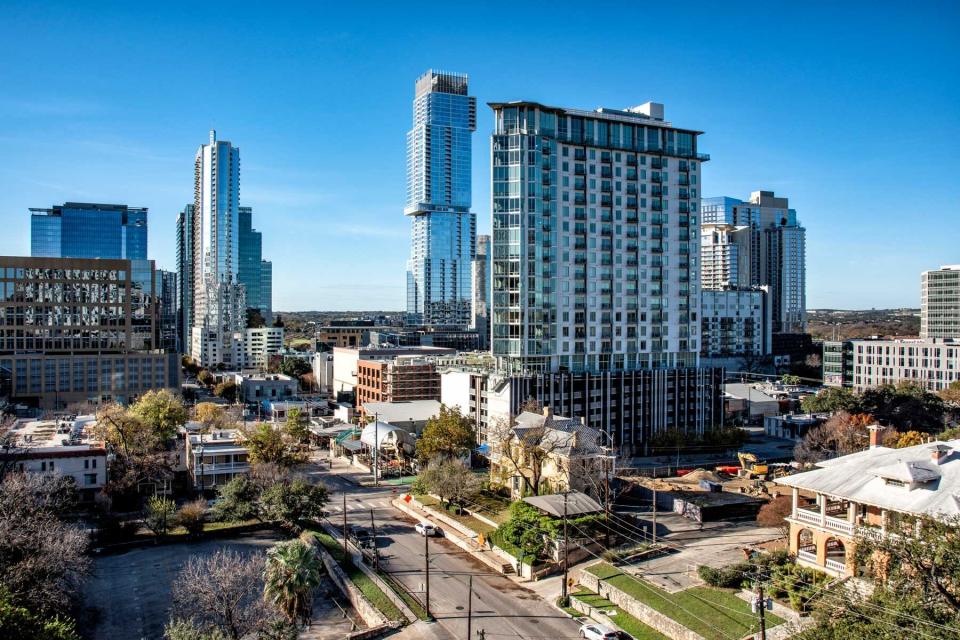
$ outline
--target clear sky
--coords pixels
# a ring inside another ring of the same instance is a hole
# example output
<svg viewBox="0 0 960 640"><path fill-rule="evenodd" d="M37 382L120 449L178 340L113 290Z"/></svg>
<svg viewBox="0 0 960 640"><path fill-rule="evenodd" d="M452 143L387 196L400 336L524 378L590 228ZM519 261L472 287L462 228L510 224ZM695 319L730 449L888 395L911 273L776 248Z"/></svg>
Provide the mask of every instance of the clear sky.
<svg viewBox="0 0 960 640"><path fill-rule="evenodd" d="M449 2L227 3L53 3L6 0L0 7L0 255L29 255L29 208L73 201L117 202L150 208L150 255L163 268L174 269L175 214L193 198L193 156L212 128L241 148L241 203L254 207L254 224L264 235L264 256L274 262L274 309L402 309L410 222L402 216L405 194L405 135L410 126L414 81L428 67L467 73L480 106L474 143L473 200L480 233L489 231L489 101L528 99L570 108L625 107L651 100L666 103L666 118L679 126L704 130L700 148L713 156L704 171L703 195L747 196L761 188L789 197L807 231L808 307L854 308L919 306L919 272L960 260L960 185L956 144L960 127L960 2L879 2L485 3Z"/></svg>

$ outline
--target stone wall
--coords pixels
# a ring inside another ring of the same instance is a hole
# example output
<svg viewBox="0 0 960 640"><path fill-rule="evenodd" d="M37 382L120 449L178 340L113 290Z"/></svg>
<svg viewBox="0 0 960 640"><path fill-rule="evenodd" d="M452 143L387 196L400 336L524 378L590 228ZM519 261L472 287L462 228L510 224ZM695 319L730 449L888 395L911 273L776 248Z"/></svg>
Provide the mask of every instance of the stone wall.
<svg viewBox="0 0 960 640"><path fill-rule="evenodd" d="M642 622L669 637L675 640L705 640L702 636L689 629L667 616L640 602L633 597L584 570L580 570L576 578L581 585L605 598Z"/></svg>

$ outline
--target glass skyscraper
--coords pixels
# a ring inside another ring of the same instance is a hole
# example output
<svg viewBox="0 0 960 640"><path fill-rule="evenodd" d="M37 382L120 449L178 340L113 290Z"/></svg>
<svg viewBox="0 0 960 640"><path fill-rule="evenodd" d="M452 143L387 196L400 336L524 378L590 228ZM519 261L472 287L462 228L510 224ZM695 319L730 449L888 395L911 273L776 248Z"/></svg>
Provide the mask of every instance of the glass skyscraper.
<svg viewBox="0 0 960 640"><path fill-rule="evenodd" d="M67 202L50 208L31 208L31 257L57 257L147 260L147 209L130 207L126 205Z"/></svg>
<svg viewBox="0 0 960 640"><path fill-rule="evenodd" d="M475 253L476 218L471 211L471 166L472 134L476 129L476 98L468 95L468 79L466 75L429 70L416 81L413 109L413 127L407 135L407 201L404 213L412 219L411 255L407 269L407 324L431 327L468 327L472 322L471 266Z"/></svg>
<svg viewBox="0 0 960 640"><path fill-rule="evenodd" d="M272 270L272 263L262 260L262 234L254 229L252 225L252 207L239 207L240 224L239 249L239 263L238 280L245 287L246 305L248 309L257 309L266 321L270 322L272 313L271 294L269 287L265 290L263 286L265 279L268 283L271 279L270 274L264 274L263 270Z"/></svg>

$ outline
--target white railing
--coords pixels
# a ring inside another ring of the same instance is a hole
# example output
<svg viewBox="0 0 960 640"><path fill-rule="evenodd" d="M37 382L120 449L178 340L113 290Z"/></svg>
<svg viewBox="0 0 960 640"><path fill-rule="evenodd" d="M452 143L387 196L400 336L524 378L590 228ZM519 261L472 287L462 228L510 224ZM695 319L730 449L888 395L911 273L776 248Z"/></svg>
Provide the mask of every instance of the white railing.
<svg viewBox="0 0 960 640"><path fill-rule="evenodd" d="M797 558L816 565L818 564L816 553L811 552L807 551L801 549L797 551Z"/></svg>
<svg viewBox="0 0 960 640"><path fill-rule="evenodd" d="M840 573L844 573L846 569L845 563L827 558L825 565L827 569Z"/></svg>
<svg viewBox="0 0 960 640"><path fill-rule="evenodd" d="M797 508L794 514L795 519L806 522L818 525L821 525L821 515L817 512L812 512L808 510Z"/></svg>
<svg viewBox="0 0 960 640"><path fill-rule="evenodd" d="M842 519L827 516L823 526L827 529L851 536L853 535L853 523Z"/></svg>
<svg viewBox="0 0 960 640"><path fill-rule="evenodd" d="M201 465L199 464L194 468L194 472L199 475L209 475L218 473L248 471L250 467L249 462L236 462L232 463L206 464Z"/></svg>

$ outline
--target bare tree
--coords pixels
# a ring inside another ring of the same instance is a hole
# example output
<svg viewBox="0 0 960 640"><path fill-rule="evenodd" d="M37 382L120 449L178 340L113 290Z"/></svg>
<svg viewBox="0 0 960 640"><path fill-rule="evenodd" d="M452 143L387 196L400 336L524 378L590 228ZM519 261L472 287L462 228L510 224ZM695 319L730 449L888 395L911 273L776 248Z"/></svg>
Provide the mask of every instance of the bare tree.
<svg viewBox="0 0 960 640"><path fill-rule="evenodd" d="M517 428L511 423L515 422L501 420L493 421L489 429L493 448L493 461L499 469L501 483L511 476L519 476L522 480L526 495L539 495L547 462L556 456L558 451L568 446L571 435L550 428L547 420L540 426Z"/></svg>
<svg viewBox="0 0 960 640"><path fill-rule="evenodd" d="M86 555L87 535L80 529L62 522L57 516L72 505L75 498L74 490L67 480L61 477L32 474L10 473L0 484L0 584L10 592L15 601L36 611L51 613L68 609L74 601L89 566L89 559Z"/></svg>
<svg viewBox="0 0 960 640"><path fill-rule="evenodd" d="M434 458L421 476L429 491L440 497L441 501L445 500L450 503L460 505L467 499L479 492L481 482L461 460L454 458Z"/></svg>
<svg viewBox="0 0 960 640"><path fill-rule="evenodd" d="M236 552L220 550L209 556L192 556L185 564L173 586L173 620L187 620L206 630L216 629L232 640L238 640L266 628L278 614L262 598L263 585L264 557L260 554L245 556Z"/></svg>

